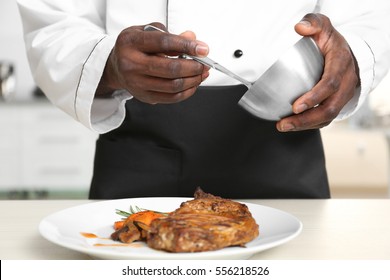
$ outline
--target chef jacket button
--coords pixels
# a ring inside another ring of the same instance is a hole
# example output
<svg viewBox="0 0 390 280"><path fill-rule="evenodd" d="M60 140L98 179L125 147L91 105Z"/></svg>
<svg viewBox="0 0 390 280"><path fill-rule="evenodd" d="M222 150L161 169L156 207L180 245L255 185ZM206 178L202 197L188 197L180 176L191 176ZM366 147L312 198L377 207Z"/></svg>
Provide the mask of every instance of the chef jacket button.
<svg viewBox="0 0 390 280"><path fill-rule="evenodd" d="M237 49L234 53L234 57L239 58L243 55L243 51L239 49Z"/></svg>

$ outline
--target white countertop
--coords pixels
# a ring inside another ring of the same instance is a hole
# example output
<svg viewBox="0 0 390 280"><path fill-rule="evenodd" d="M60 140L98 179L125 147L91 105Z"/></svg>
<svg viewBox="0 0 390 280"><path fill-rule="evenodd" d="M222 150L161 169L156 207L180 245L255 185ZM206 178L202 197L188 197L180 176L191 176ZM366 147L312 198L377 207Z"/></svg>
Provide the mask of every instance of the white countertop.
<svg viewBox="0 0 390 280"><path fill-rule="evenodd" d="M247 200L248 202L255 203L279 209L290 213L302 221L303 229L300 235L294 239L282 245L262 252L252 258L270 260L274 259L321 260L331 260L356 259L367 260L390 259L390 199L330 199L328 200ZM89 256L54 244L43 238L38 231L38 225L43 218L52 213L66 208L90 202L86 200L45 200L7 201L0 201L0 260L22 260L45 259L63 260L74 259L79 260L90 259Z"/></svg>

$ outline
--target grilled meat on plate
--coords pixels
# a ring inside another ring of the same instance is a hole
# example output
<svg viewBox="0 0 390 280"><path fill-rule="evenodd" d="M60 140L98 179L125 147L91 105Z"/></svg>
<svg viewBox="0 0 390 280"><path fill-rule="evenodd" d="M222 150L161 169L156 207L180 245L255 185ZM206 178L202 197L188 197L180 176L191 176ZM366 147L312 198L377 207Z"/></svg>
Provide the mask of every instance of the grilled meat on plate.
<svg viewBox="0 0 390 280"><path fill-rule="evenodd" d="M257 237L259 233L259 228L246 205L227 199L204 193L199 187L195 193L195 199L182 203L180 207L166 217L153 220L147 235L147 242L148 246L155 249L173 252L198 252L215 250L230 246L238 245L241 246Z"/></svg>

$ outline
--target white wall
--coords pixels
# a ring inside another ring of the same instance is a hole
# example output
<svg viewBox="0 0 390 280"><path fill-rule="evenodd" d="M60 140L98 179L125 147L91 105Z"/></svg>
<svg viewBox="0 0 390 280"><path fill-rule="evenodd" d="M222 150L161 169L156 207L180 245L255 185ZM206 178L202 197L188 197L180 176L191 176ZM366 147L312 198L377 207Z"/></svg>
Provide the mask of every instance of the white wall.
<svg viewBox="0 0 390 280"><path fill-rule="evenodd" d="M30 99L35 85L29 68L25 52L22 30L22 25L21 21L15 0L0 0L0 62L5 61L13 63L15 68L17 81L16 92L14 98L18 100Z"/></svg>

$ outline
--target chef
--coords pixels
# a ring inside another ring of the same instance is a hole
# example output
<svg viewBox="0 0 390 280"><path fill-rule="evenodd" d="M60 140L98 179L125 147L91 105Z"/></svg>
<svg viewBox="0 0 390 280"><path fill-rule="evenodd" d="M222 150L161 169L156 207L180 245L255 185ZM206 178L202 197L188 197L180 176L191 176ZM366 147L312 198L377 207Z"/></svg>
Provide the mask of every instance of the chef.
<svg viewBox="0 0 390 280"><path fill-rule="evenodd" d="M390 2L386 0L331 0L321 1L307 0L285 1L245 0L149 0L135 1L113 0L17 0L23 22L27 54L35 81L53 103L90 129L101 134L97 141L90 198L107 199L146 196L190 196L198 185L209 193L231 198L330 198L323 148L319 129L336 120L345 119L359 109L369 92L373 90L386 73L390 63ZM277 122L256 119L236 104L248 88L231 78L190 59L183 59L179 55L208 56L249 81L255 81L289 48L303 36L312 37L325 57L325 66L321 80L308 92L296 100L292 107L294 114ZM145 24L151 24L167 32L144 31Z"/></svg>

